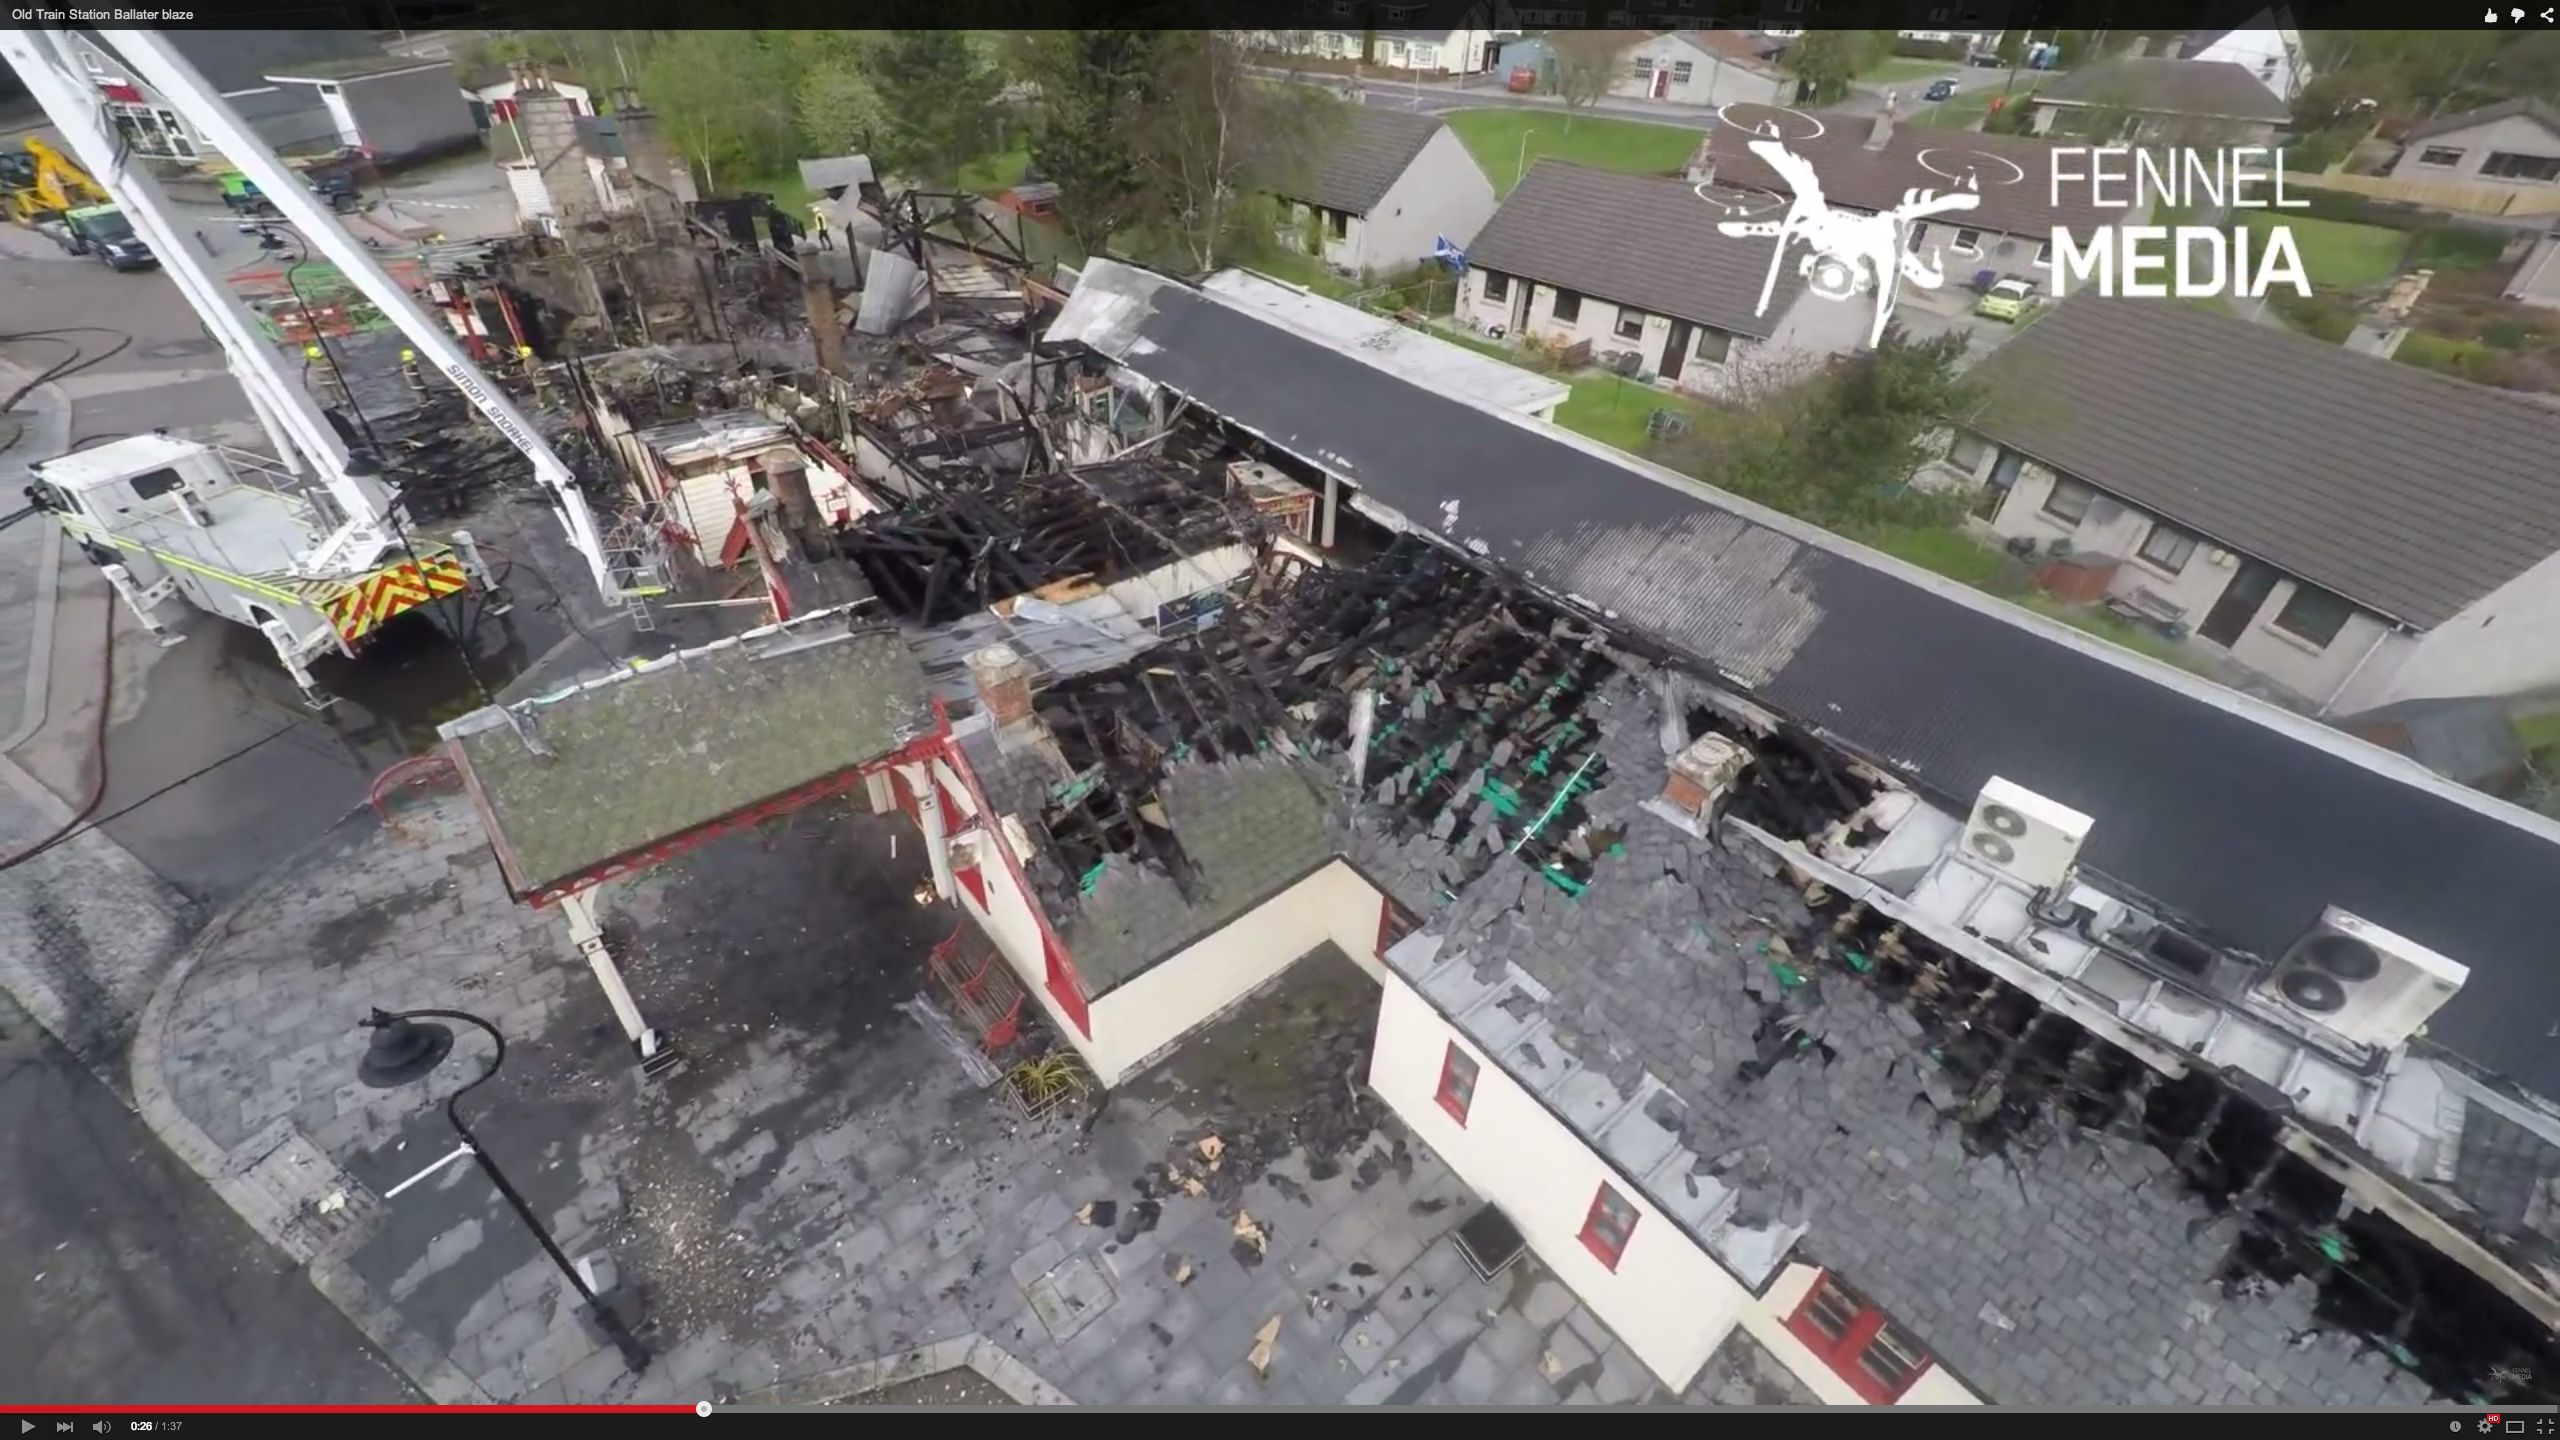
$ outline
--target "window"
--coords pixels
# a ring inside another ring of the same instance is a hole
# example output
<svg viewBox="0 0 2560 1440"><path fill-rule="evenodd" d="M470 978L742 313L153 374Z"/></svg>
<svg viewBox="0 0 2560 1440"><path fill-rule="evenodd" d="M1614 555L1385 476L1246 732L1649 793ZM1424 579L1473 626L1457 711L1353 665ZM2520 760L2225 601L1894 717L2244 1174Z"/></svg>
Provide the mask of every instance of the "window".
<svg viewBox="0 0 2560 1440"><path fill-rule="evenodd" d="M1990 453L1991 447L1979 437L1968 433L1958 432L1950 443L1946 457L1949 464L1969 475L1979 473L1983 461Z"/></svg>
<svg viewBox="0 0 2560 1440"><path fill-rule="evenodd" d="M1727 332L1703 326L1696 331L1695 357L1702 362L1720 364L1725 362L1729 357L1733 337Z"/></svg>
<svg viewBox="0 0 2560 1440"><path fill-rule="evenodd" d="M2040 265L2049 265L2052 260L2052 242L2048 240L2039 245L2033 262Z"/></svg>
<svg viewBox="0 0 2560 1440"><path fill-rule="evenodd" d="M2197 537L2167 525L2155 523L2137 552L2139 560L2171 574L2181 573L2198 547Z"/></svg>
<svg viewBox="0 0 2560 1440"><path fill-rule="evenodd" d="M1382 960L1394 945L1418 928L1418 921L1404 911L1391 900L1382 899L1379 930L1375 953Z"/></svg>
<svg viewBox="0 0 2560 1440"><path fill-rule="evenodd" d="M1692 62L1680 61L1672 64L1672 83L1685 85L1692 79L1694 67Z"/></svg>
<svg viewBox="0 0 2560 1440"><path fill-rule="evenodd" d="M1326 234L1333 240L1347 240L1350 217L1347 213L1334 210L1326 210L1324 214Z"/></svg>
<svg viewBox="0 0 2560 1440"><path fill-rule="evenodd" d="M133 477L129 483L137 499L147 501L184 489L184 481L175 469L164 468Z"/></svg>
<svg viewBox="0 0 2560 1440"><path fill-rule="evenodd" d="M1932 1363L1924 1350L1881 1313L1827 1274L1820 1274L1787 1326L1862 1398L1874 1405L1892 1404Z"/></svg>
<svg viewBox="0 0 2560 1440"><path fill-rule="evenodd" d="M2484 178L2546 183L2560 182L2560 156L2543 156L2501 152L2494 152L2485 158L2478 174Z"/></svg>
<svg viewBox="0 0 2560 1440"><path fill-rule="evenodd" d="M2095 492L2088 486L2064 477L2057 477L2041 508L2046 515L2076 526L2085 518L2095 498Z"/></svg>
<svg viewBox="0 0 2560 1440"><path fill-rule="evenodd" d="M2457 147L2430 146L2422 149L2418 157L2418 163L2423 166L2447 168L2457 166L2465 151Z"/></svg>
<svg viewBox="0 0 2560 1440"><path fill-rule="evenodd" d="M1979 229L1959 228L1951 244L1953 250L1964 253L1979 253L1981 247L1982 233Z"/></svg>
<svg viewBox="0 0 2560 1440"><path fill-rule="evenodd" d="M1488 302L1507 302L1509 286L1508 276L1495 272L1483 271L1482 298Z"/></svg>
<svg viewBox="0 0 2560 1440"><path fill-rule="evenodd" d="M1582 298L1578 293L1561 289L1553 291L1551 319L1559 324L1572 324L1578 322Z"/></svg>
<svg viewBox="0 0 2560 1440"><path fill-rule="evenodd" d="M1633 1206L1613 1187L1604 1182L1600 1186L1588 1213L1579 1238L1588 1250L1608 1269L1615 1272L1639 1218Z"/></svg>
<svg viewBox="0 0 2560 1440"><path fill-rule="evenodd" d="M2351 604L2332 592L2297 581L2291 596L2272 622L2275 628L2293 637L2324 648L2333 641L2354 612Z"/></svg>
<svg viewBox="0 0 2560 1440"><path fill-rule="evenodd" d="M1480 1071L1479 1063L1452 1041L1447 1043L1443 1067L1435 1096L1438 1105L1463 1127L1467 1121Z"/></svg>
<svg viewBox="0 0 2560 1440"><path fill-rule="evenodd" d="M2279 63L2277 57L2264 57L2261 61L2259 71L2261 80L2272 80L2275 76Z"/></svg>
<svg viewBox="0 0 2560 1440"><path fill-rule="evenodd" d="M1641 340L1646 319L1644 312L1622 308L1618 312L1613 332L1619 338L1630 340Z"/></svg>

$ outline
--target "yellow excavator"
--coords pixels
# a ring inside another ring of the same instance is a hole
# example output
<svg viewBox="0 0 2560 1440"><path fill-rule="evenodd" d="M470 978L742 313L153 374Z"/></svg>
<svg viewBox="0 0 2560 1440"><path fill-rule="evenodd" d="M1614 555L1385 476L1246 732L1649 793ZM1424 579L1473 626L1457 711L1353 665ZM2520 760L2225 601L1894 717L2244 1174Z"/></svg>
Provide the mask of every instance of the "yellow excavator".
<svg viewBox="0 0 2560 1440"><path fill-rule="evenodd" d="M42 140L27 138L18 152L0 152L0 190L5 190L9 218L20 225L33 226L58 219L74 209L113 204L111 196L73 162Z"/></svg>

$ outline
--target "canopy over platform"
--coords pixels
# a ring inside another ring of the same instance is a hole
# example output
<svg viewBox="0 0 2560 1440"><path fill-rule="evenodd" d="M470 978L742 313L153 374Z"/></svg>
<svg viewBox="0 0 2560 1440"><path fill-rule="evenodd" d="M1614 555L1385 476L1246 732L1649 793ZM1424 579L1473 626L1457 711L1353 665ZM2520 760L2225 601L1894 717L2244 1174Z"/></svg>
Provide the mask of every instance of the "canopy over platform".
<svg viewBox="0 0 2560 1440"><path fill-rule="evenodd" d="M921 663L898 633L861 624L849 610L825 611L605 676L539 700L483 709L443 727L442 732L515 896L540 905L657 861L718 834L846 789L871 765L937 732Z"/></svg>

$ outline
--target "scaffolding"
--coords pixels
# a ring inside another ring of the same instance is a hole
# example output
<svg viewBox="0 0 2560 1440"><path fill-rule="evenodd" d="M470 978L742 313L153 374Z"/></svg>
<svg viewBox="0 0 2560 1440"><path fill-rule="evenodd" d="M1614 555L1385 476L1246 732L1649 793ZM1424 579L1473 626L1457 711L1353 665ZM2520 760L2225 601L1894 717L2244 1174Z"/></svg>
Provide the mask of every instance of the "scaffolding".
<svg viewBox="0 0 2560 1440"><path fill-rule="evenodd" d="M668 592L668 520L661 502L651 499L638 502L609 526L602 537L608 573L616 592L616 604L636 631L651 632L657 628L650 602Z"/></svg>

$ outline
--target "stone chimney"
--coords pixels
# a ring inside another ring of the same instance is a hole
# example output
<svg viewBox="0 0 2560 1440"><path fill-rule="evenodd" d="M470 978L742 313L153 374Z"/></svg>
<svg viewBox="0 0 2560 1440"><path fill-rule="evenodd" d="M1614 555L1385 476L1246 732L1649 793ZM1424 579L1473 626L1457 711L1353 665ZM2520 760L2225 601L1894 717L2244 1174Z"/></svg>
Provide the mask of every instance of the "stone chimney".
<svg viewBox="0 0 2560 1440"><path fill-rule="evenodd" d="M526 154L540 175L551 200L553 212L564 232L573 229L599 207L577 132L575 113L566 98L547 88L520 88L515 99L517 133Z"/></svg>
<svg viewBox="0 0 2560 1440"><path fill-rule="evenodd" d="M1747 747L1719 733L1703 734L1672 758L1662 793L1643 807L1692 835L1703 836L1719 801L1753 758Z"/></svg>
<svg viewBox="0 0 2560 1440"><path fill-rule="evenodd" d="M688 205L700 198L690 167L677 156L655 124L654 115L639 104L635 93L628 90L617 90L613 120L626 159L633 173L646 183Z"/></svg>
<svg viewBox="0 0 2560 1440"><path fill-rule="evenodd" d="M2384 359L2392 358L2409 331L2409 319L2414 307L2432 279L2432 270L2421 269L2399 279L2384 300L2359 321L2344 343L2350 351Z"/></svg>
<svg viewBox="0 0 2560 1440"><path fill-rule="evenodd" d="M998 643L971 653L967 661L979 702L994 726L1000 748L1009 752L1024 749L1036 740L1039 728L1032 701L1029 666L1015 650Z"/></svg>
<svg viewBox="0 0 2560 1440"><path fill-rule="evenodd" d="M1883 107L1874 118L1866 142L1866 148L1873 150L1883 150L1889 143L1894 132L1898 95L1893 92L1887 92Z"/></svg>

